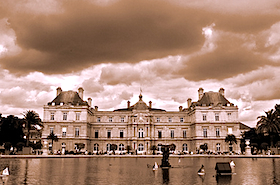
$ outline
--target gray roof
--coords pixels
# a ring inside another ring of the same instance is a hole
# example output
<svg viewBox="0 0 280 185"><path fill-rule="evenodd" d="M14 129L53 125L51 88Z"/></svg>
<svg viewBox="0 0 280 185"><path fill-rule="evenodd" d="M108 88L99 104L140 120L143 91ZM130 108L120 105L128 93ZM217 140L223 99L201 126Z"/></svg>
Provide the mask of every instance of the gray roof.
<svg viewBox="0 0 280 185"><path fill-rule="evenodd" d="M77 92L71 91L62 91L53 101L48 103L48 105L52 105L52 103L55 103L55 105L60 105L60 103L66 104L77 105L88 105L87 102L82 100Z"/></svg>
<svg viewBox="0 0 280 185"><path fill-rule="evenodd" d="M197 106L204 106L202 105L208 106L212 105L213 106L221 105L226 106L227 104L231 104L222 94L218 92L214 92L210 91L211 92L205 92L202 97L198 102L194 102L193 104Z"/></svg>

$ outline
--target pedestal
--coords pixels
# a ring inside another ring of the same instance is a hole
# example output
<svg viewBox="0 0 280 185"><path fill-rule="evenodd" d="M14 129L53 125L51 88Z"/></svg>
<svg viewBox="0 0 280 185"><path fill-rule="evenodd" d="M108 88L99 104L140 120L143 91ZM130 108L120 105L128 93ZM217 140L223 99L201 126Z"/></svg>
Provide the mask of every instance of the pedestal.
<svg viewBox="0 0 280 185"><path fill-rule="evenodd" d="M246 146L245 149L245 155L252 155L251 152L251 147L250 146Z"/></svg>

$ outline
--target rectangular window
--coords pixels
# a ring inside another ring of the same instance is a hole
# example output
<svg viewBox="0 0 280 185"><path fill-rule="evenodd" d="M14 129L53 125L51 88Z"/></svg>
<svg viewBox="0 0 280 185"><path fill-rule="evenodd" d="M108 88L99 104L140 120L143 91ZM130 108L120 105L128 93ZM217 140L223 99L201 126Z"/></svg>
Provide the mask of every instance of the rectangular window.
<svg viewBox="0 0 280 185"><path fill-rule="evenodd" d="M76 112L76 120L80 120L80 112Z"/></svg>
<svg viewBox="0 0 280 185"><path fill-rule="evenodd" d="M215 113L215 121L219 121L219 113Z"/></svg>
<svg viewBox="0 0 280 185"><path fill-rule="evenodd" d="M109 122L112 122L112 117L109 117Z"/></svg>
<svg viewBox="0 0 280 185"><path fill-rule="evenodd" d="M111 130L107 130L107 138L111 138Z"/></svg>
<svg viewBox="0 0 280 185"><path fill-rule="evenodd" d="M99 135L99 131L97 130L95 130L95 138L96 138L100 137L97 135Z"/></svg>
<svg viewBox="0 0 280 185"><path fill-rule="evenodd" d="M207 128L203 128L203 136L206 137L207 137Z"/></svg>
<svg viewBox="0 0 280 185"><path fill-rule="evenodd" d="M162 138L162 131L160 129L158 132L158 138Z"/></svg>
<svg viewBox="0 0 280 185"><path fill-rule="evenodd" d="M157 121L158 122L160 122L160 118L158 116Z"/></svg>
<svg viewBox="0 0 280 185"><path fill-rule="evenodd" d="M120 130L120 138L123 138L124 137L124 133L123 130Z"/></svg>
<svg viewBox="0 0 280 185"><path fill-rule="evenodd" d="M233 132L232 133L232 128L230 126L228 129L228 134L232 134Z"/></svg>
<svg viewBox="0 0 280 185"><path fill-rule="evenodd" d="M75 137L79 137L79 128L75 128Z"/></svg>
<svg viewBox="0 0 280 185"><path fill-rule="evenodd" d="M62 137L66 137L66 133L67 129L68 128L64 127L62 129Z"/></svg>
<svg viewBox="0 0 280 185"><path fill-rule="evenodd" d="M50 134L54 133L54 128L52 127L50 127Z"/></svg>
<svg viewBox="0 0 280 185"><path fill-rule="evenodd" d="M216 128L216 137L220 137L220 128Z"/></svg>
<svg viewBox="0 0 280 185"><path fill-rule="evenodd" d="M121 122L124 122L124 117L121 117Z"/></svg>
<svg viewBox="0 0 280 185"><path fill-rule="evenodd" d="M97 122L101 122L101 118L99 117L97 117Z"/></svg>
<svg viewBox="0 0 280 185"><path fill-rule="evenodd" d="M172 122L172 118L170 117L168 118L169 122Z"/></svg>
<svg viewBox="0 0 280 185"><path fill-rule="evenodd" d="M52 113L54 112L50 113L50 120L54 120L54 113Z"/></svg>
<svg viewBox="0 0 280 185"><path fill-rule="evenodd" d="M63 120L67 120L67 113L63 113Z"/></svg>
<svg viewBox="0 0 280 185"><path fill-rule="evenodd" d="M174 130L170 130L171 138L174 138Z"/></svg>
<svg viewBox="0 0 280 185"><path fill-rule="evenodd" d="M186 130L183 130L183 138L187 138L187 134Z"/></svg>
<svg viewBox="0 0 280 185"><path fill-rule="evenodd" d="M207 114L205 113L202 114L203 120L203 121L207 121Z"/></svg>
<svg viewBox="0 0 280 185"><path fill-rule="evenodd" d="M182 116L180 119L181 124L183 121L184 123L184 118Z"/></svg>

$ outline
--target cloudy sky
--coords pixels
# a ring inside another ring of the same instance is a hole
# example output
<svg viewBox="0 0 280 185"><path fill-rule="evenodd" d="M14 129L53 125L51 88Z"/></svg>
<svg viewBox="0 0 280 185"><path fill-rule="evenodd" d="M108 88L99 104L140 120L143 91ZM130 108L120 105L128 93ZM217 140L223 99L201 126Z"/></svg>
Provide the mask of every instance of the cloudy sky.
<svg viewBox="0 0 280 185"><path fill-rule="evenodd" d="M197 102L197 91L201 86L206 91L217 91L223 86L227 99L239 106L239 115L240 121L250 126L255 126L257 117L273 107L280 102L280 0L245 0L241 1L231 0L195 0L91 0L26 0L22 1L12 0L0 0L0 111L4 116L12 114L19 116L26 110L34 110L43 117L43 106L54 99L56 94L56 88L60 86L64 90L76 90L80 87L84 88L84 100L91 96L94 105L98 105L100 110L109 110L126 107L126 103L129 99L132 104L136 103L141 87L144 101L153 101L153 107L169 110L178 110L179 106L186 107L188 97Z"/></svg>

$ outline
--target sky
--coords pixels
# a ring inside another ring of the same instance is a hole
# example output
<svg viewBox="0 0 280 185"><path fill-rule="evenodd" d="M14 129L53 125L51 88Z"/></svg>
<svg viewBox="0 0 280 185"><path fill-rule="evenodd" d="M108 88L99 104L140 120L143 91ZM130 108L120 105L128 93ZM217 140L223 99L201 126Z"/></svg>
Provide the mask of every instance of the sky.
<svg viewBox="0 0 280 185"><path fill-rule="evenodd" d="M243 123L252 127L256 125L258 116L264 115L264 111L274 108L275 104L280 104L280 0L244 0L240 1L232 0L140 0L26 0L22 1L12 0L0 0L0 112L3 116L14 115L21 117L26 110L35 110L43 119L43 106L54 99L56 95L56 88L61 87L63 91L72 90L76 91L80 87L84 88L84 100L91 97L93 106L98 106L100 110L113 110L119 108L125 108L128 100L133 104L137 102L140 90L146 103L152 100L154 108L160 108L172 111L177 111L179 106L187 107L187 99L191 98L195 102L198 98L198 90L201 86L205 92L212 91L217 92L220 88L224 88L226 98L239 107L239 120Z"/></svg>

